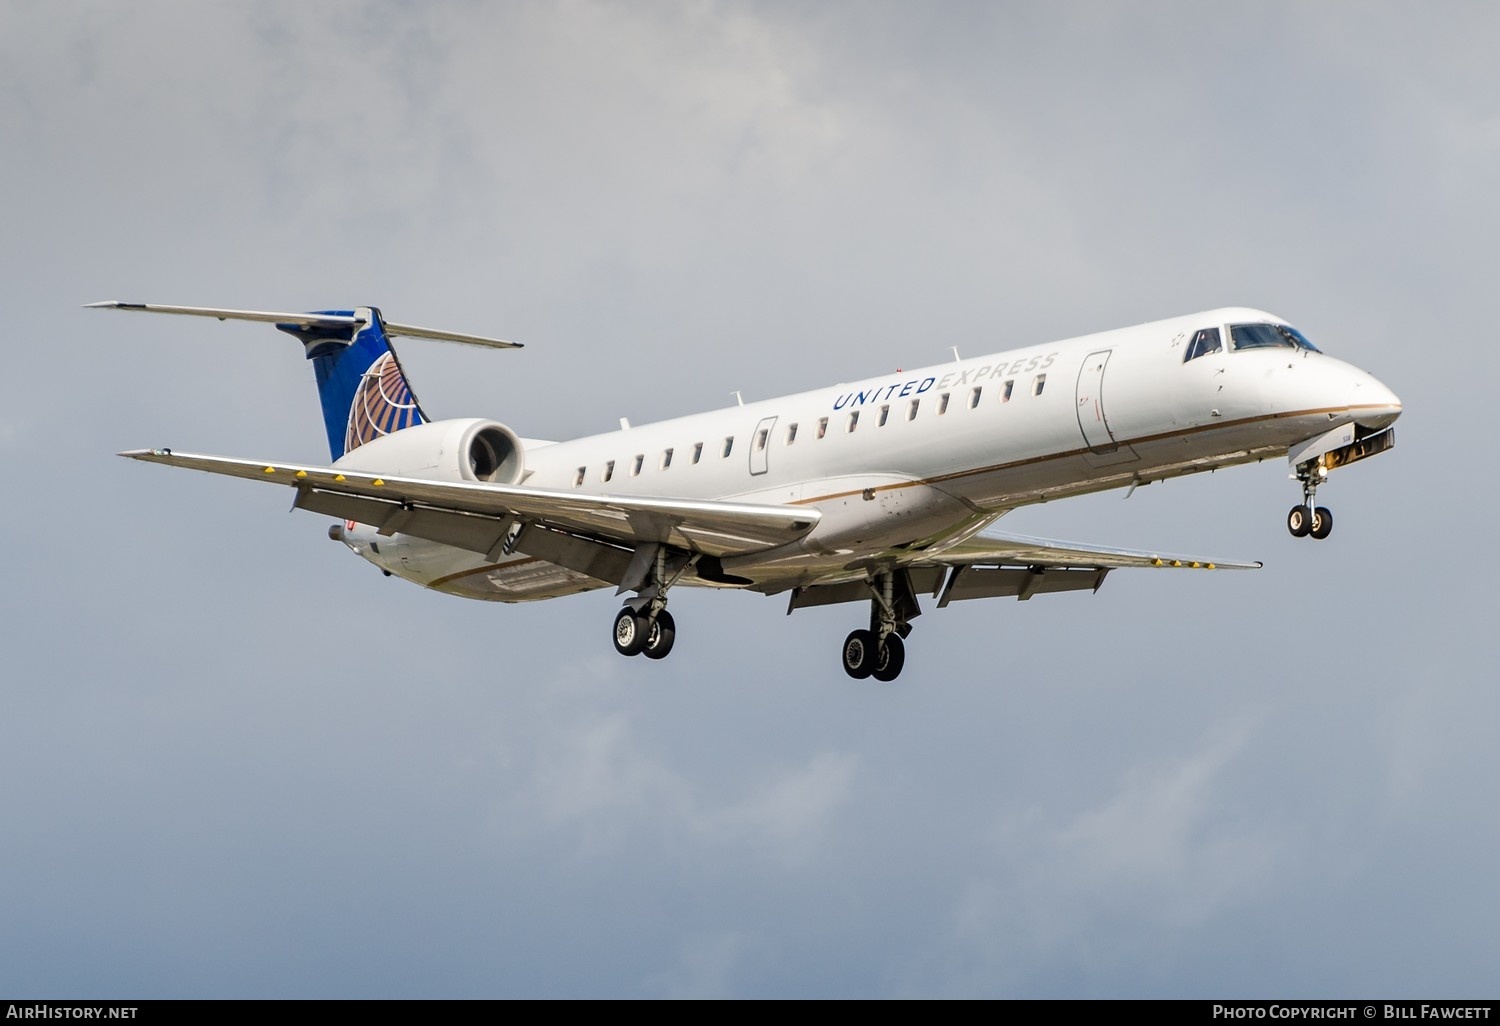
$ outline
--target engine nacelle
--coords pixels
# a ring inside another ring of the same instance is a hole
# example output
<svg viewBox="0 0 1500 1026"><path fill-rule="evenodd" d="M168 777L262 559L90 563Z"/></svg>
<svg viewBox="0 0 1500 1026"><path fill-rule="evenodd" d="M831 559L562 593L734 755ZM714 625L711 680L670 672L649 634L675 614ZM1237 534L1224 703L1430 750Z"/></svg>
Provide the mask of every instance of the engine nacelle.
<svg viewBox="0 0 1500 1026"><path fill-rule="evenodd" d="M370 441L347 453L334 463L335 467L372 473L436 480L504 484L519 484L525 475L523 446L518 436L505 425L483 419L451 419L414 426Z"/></svg>

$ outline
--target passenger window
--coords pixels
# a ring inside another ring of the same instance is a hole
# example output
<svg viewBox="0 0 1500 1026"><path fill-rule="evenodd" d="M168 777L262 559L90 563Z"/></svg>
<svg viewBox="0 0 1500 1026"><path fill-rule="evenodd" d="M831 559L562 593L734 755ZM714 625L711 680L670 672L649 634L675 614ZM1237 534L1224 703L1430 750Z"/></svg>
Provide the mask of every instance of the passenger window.
<svg viewBox="0 0 1500 1026"><path fill-rule="evenodd" d="M663 451L659 469L664 470L669 468L672 461L674 451L672 448L668 448Z"/></svg>
<svg viewBox="0 0 1500 1026"><path fill-rule="evenodd" d="M1032 391L1032 396L1040 396L1044 389L1046 378L1046 374L1040 374L1035 377L1033 384Z"/></svg>
<svg viewBox="0 0 1500 1026"><path fill-rule="evenodd" d="M580 487L584 482L586 475L586 467L578 467L576 473L574 483L574 487Z"/></svg>
<svg viewBox="0 0 1500 1026"><path fill-rule="evenodd" d="M824 417L819 419L817 428L816 437L820 439L824 438L826 434L828 423L828 417Z"/></svg>
<svg viewBox="0 0 1500 1026"><path fill-rule="evenodd" d="M882 405L880 408L877 426L883 427L887 424L890 409L889 405Z"/></svg>
<svg viewBox="0 0 1500 1026"><path fill-rule="evenodd" d="M976 387L972 389L969 404L969 409L974 409L978 407L980 403L982 391L982 387Z"/></svg>
<svg viewBox="0 0 1500 1026"><path fill-rule="evenodd" d="M609 482L612 478L615 465L615 461L609 460L604 466L601 476L602 482Z"/></svg>
<svg viewBox="0 0 1500 1026"><path fill-rule="evenodd" d="M632 476L638 476L643 468L644 458L644 454L639 454L634 457L632 469Z"/></svg>
<svg viewBox="0 0 1500 1026"><path fill-rule="evenodd" d="M786 434L785 444L789 446L794 442L797 434L798 426L795 422L788 426Z"/></svg>
<svg viewBox="0 0 1500 1026"><path fill-rule="evenodd" d="M722 450L721 458L728 458L731 454L734 440L732 435L724 439Z"/></svg>
<svg viewBox="0 0 1500 1026"><path fill-rule="evenodd" d="M1001 403L1008 403L1011 399L1014 386L1014 379L1004 381L1001 391Z"/></svg>
<svg viewBox="0 0 1500 1026"><path fill-rule="evenodd" d="M847 433L852 433L855 431L859 417L859 411L854 411L849 414L846 430Z"/></svg>
<svg viewBox="0 0 1500 1026"><path fill-rule="evenodd" d="M762 429L757 432L755 443L756 451L764 451L768 441L769 429Z"/></svg>
<svg viewBox="0 0 1500 1026"><path fill-rule="evenodd" d="M1222 345L1219 327L1213 327L1199 330L1189 345L1184 357L1184 362L1190 361L1200 356L1221 351Z"/></svg>
<svg viewBox="0 0 1500 1026"><path fill-rule="evenodd" d="M914 399L910 401L907 417L907 421L912 421L916 418L919 408L920 400Z"/></svg>
<svg viewBox="0 0 1500 1026"><path fill-rule="evenodd" d="M695 465L699 463L703 449L703 443L699 442L694 445L691 461Z"/></svg>
<svg viewBox="0 0 1500 1026"><path fill-rule="evenodd" d="M937 413L940 416L946 414L950 399L950 393L942 393L939 398Z"/></svg>

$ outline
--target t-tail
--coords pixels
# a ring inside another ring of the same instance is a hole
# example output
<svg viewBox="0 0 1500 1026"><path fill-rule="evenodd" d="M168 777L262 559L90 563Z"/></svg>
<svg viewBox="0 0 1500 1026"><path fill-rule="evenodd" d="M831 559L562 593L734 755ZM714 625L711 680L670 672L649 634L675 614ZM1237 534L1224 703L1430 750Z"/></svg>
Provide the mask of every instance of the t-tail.
<svg viewBox="0 0 1500 1026"><path fill-rule="evenodd" d="M313 364L332 461L372 440L428 421L414 394L389 339L393 336L417 337L495 348L519 348L520 344L497 339L386 322L377 308L290 313L157 305L105 301L88 307L266 322L299 339Z"/></svg>
<svg viewBox="0 0 1500 1026"><path fill-rule="evenodd" d="M276 328L300 338L314 369L332 460L336 461L346 453L374 439L427 421L387 336L379 309L366 307L351 311L319 311L329 315L353 318L364 326L326 326L277 323Z"/></svg>

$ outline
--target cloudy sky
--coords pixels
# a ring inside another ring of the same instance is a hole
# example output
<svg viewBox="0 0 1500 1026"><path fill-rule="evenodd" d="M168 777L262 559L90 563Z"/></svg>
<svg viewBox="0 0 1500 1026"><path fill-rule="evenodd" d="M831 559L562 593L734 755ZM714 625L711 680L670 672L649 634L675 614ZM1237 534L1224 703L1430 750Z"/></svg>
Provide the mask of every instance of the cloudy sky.
<svg viewBox="0 0 1500 1026"><path fill-rule="evenodd" d="M887 3L0 3L0 277L10 398L0 416L7 485L0 697L0 994L64 996L1474 996L1492 993L1500 959L1493 569L1490 399L1500 361L1486 327L1496 271L1500 11L1488 4ZM1098 595L965 603L920 618L900 685L856 684L839 670L837 644L863 613L839 606L784 615L784 599L679 591L677 650L661 665L614 655L609 592L520 607L468 603L380 577L275 491L116 459L116 450L151 445L310 462L327 456L312 378L293 340L256 326L149 319L79 309L104 298L287 310L375 303L396 320L521 339L519 353L408 344L402 355L430 413L494 417L533 437L564 437L852 378L1228 304L1269 308L1392 386L1407 405L1394 452L1337 474L1322 494L1339 524L1325 544L1288 538L1282 518L1299 493L1278 463L1015 512L1004 526L1046 536L1266 561L1255 574L1116 573Z"/></svg>

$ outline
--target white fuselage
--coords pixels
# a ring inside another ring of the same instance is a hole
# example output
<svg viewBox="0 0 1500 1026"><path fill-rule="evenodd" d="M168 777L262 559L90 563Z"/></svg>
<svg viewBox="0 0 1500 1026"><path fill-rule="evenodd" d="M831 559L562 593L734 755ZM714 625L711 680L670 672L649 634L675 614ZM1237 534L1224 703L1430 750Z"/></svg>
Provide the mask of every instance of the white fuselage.
<svg viewBox="0 0 1500 1026"><path fill-rule="evenodd" d="M1202 328L1249 322L1285 322L1259 310L1223 309L844 384L564 442L527 444L525 484L545 489L607 495L718 499L815 506L822 517L810 535L784 548L724 560L724 570L771 593L843 570L858 578L870 562L899 548L937 549L967 537L1015 506L1285 455L1298 442L1351 422L1374 430L1390 424L1401 412L1398 398L1370 374L1324 354L1291 348L1229 349L1222 350L1184 361L1188 341ZM396 575L466 597L522 602L601 587L604 583L518 552L498 560L408 536L377 537L373 528L361 524L344 533L354 551Z"/></svg>

